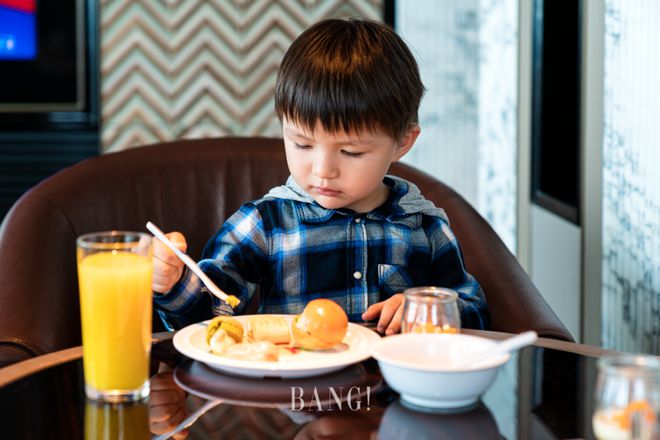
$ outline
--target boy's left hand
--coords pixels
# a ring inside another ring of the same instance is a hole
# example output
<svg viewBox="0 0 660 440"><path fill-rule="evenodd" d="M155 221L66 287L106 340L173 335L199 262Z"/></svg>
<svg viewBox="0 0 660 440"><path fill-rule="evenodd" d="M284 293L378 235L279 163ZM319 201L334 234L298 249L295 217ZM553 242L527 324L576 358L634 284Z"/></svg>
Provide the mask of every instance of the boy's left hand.
<svg viewBox="0 0 660 440"><path fill-rule="evenodd" d="M379 316L380 316L377 326L377 332L389 335L395 334L400 331L403 312L403 294L396 294L388 299L372 305L363 313L362 318L363 320L368 321L372 320Z"/></svg>

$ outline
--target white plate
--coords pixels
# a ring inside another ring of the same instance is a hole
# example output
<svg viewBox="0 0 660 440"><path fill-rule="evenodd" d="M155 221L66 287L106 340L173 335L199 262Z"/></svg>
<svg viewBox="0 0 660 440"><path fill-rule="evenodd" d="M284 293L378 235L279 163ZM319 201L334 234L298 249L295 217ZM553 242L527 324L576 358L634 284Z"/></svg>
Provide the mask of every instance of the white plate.
<svg viewBox="0 0 660 440"><path fill-rule="evenodd" d="M251 377L268 377L297 378L318 375L337 370L370 357L372 344L380 340L380 336L371 330L353 323L349 323L347 334L339 346L330 350L316 351L301 350L296 354L281 356L277 362L251 361L238 359L212 354L206 343L206 330L210 320L188 326L176 333L173 339L174 346L180 352L188 357L201 362L216 370L232 374ZM246 322L251 315L235 316L240 322ZM270 315L284 317L291 320L294 315Z"/></svg>

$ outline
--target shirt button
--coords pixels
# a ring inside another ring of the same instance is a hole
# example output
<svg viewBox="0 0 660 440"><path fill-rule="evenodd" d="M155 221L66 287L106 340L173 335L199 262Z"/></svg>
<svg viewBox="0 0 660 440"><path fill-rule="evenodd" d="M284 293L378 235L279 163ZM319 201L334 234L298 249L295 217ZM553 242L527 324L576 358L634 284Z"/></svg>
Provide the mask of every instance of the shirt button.
<svg viewBox="0 0 660 440"><path fill-rule="evenodd" d="M359 224L360 222L361 224L361 218L355 218L355 223Z"/></svg>
<svg viewBox="0 0 660 440"><path fill-rule="evenodd" d="M362 276L361 272L357 271L353 273L353 277L358 280L362 278Z"/></svg>

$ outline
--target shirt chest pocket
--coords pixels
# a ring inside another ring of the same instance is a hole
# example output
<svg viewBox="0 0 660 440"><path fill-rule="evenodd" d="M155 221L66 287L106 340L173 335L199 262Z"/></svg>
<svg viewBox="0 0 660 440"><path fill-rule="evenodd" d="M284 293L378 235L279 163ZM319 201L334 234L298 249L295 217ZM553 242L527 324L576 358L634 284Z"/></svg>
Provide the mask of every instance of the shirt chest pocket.
<svg viewBox="0 0 660 440"><path fill-rule="evenodd" d="M390 264L378 264L378 278L380 291L383 297L389 297L397 293L401 293L406 289L414 286L414 282L407 270L405 266Z"/></svg>

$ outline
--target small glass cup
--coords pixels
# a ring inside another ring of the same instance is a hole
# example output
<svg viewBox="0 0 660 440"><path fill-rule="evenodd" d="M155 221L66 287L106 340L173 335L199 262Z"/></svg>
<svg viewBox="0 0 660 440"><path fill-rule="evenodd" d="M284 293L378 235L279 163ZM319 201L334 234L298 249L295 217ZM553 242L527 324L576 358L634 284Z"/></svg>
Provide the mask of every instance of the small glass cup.
<svg viewBox="0 0 660 440"><path fill-rule="evenodd" d="M124 402L140 400L149 395L149 362L151 345L152 311L152 249L151 236L140 232L108 231L86 234L77 239L77 255L83 350L83 363L86 395L92 399L109 402Z"/></svg>
<svg viewBox="0 0 660 440"><path fill-rule="evenodd" d="M458 305L458 294L451 289L429 286L412 288L404 290L404 307L401 332L406 333L410 332L419 333L459 333L461 326L460 315Z"/></svg>
<svg viewBox="0 0 660 440"><path fill-rule="evenodd" d="M638 355L605 356L599 360L599 371L596 386L596 404L592 422L595 436L600 440L618 439L643 440L648 440L660 438L660 427L658 423L658 415L660 411L660 359L654 356Z"/></svg>

